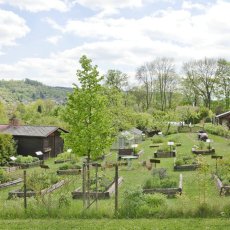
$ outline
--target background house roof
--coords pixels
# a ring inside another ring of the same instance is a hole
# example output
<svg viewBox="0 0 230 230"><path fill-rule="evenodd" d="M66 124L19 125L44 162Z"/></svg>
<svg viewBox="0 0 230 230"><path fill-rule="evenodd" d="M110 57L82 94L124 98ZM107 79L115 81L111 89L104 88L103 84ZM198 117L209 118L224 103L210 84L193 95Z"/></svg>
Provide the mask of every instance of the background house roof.
<svg viewBox="0 0 230 230"><path fill-rule="evenodd" d="M9 126L4 125L0 125L0 132L10 134L14 136L21 136L46 137L50 135L52 133L58 130L62 131L66 133L67 133L67 131L61 128L53 126L17 126L7 125Z"/></svg>
<svg viewBox="0 0 230 230"><path fill-rule="evenodd" d="M227 112L217 115L216 118L219 118L224 117L228 115L230 115L230 111L227 111Z"/></svg>

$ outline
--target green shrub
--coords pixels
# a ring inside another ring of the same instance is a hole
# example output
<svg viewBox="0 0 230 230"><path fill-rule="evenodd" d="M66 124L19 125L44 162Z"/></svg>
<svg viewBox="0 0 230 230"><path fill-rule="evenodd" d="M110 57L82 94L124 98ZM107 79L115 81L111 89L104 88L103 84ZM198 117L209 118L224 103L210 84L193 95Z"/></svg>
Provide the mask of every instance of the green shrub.
<svg viewBox="0 0 230 230"><path fill-rule="evenodd" d="M230 137L230 131L225 128L224 126L220 125L216 125L209 123L205 123L204 129L209 133L220 136L226 137Z"/></svg>
<svg viewBox="0 0 230 230"><path fill-rule="evenodd" d="M30 163L34 162L39 161L39 158L30 156L31 155L26 156L18 155L16 160L15 161L15 162L20 163Z"/></svg>
<svg viewBox="0 0 230 230"><path fill-rule="evenodd" d="M166 139L162 136L156 135L152 138L152 143L163 143L165 140Z"/></svg>
<svg viewBox="0 0 230 230"><path fill-rule="evenodd" d="M27 188L30 190L37 191L41 191L43 189L47 188L52 185L58 182L58 178L56 174L49 174L45 172L41 172L33 171L32 173L28 175L27 180Z"/></svg>
<svg viewBox="0 0 230 230"><path fill-rule="evenodd" d="M119 209L119 213L120 217L130 217L128 218L143 217L154 216L162 212L167 206L167 200L165 195L161 194L143 194L143 193L142 189L138 188L131 189L124 192L120 210Z"/></svg>
<svg viewBox="0 0 230 230"><path fill-rule="evenodd" d="M169 176L163 177L165 178L160 178L159 176L155 175L151 178L148 178L144 184L143 187L144 189L161 188L172 188L177 186L178 182L173 178Z"/></svg>
<svg viewBox="0 0 230 230"><path fill-rule="evenodd" d="M12 178L9 173L8 174L5 170L1 169L0 170L0 184L3 183L7 182L12 180Z"/></svg>
<svg viewBox="0 0 230 230"><path fill-rule="evenodd" d="M63 170L74 169L81 169L81 165L70 162L71 163L66 163L59 167L59 170Z"/></svg>
<svg viewBox="0 0 230 230"><path fill-rule="evenodd" d="M0 134L0 164L2 165L6 164L9 160L10 155L11 156L14 156L16 153L16 145L13 139L12 135L6 134Z"/></svg>

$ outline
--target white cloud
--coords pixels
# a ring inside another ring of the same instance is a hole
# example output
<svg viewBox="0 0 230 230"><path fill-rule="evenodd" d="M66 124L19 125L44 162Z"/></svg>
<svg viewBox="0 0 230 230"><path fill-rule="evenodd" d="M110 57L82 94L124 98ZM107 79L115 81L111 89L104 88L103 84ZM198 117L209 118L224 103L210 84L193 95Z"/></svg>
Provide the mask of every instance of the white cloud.
<svg viewBox="0 0 230 230"><path fill-rule="evenodd" d="M48 37L46 40L50 43L54 45L57 45L60 40L62 37L63 36L50 36L52 37Z"/></svg>
<svg viewBox="0 0 230 230"><path fill-rule="evenodd" d="M0 8L0 50L3 46L7 46L14 45L16 44L15 40L24 37L30 30L26 24L25 20L14 13L10 11L1 10Z"/></svg>
<svg viewBox="0 0 230 230"><path fill-rule="evenodd" d="M67 11L71 5L70 1L64 0L1 0L0 3L3 3L8 4L12 6L17 7L22 10L26 10L28 11L35 12L44 11L55 10L63 12Z"/></svg>
<svg viewBox="0 0 230 230"><path fill-rule="evenodd" d="M93 60L93 63L98 65L103 73L113 68L126 72L135 72L136 68L146 62L158 57L168 56L175 59L177 66L183 62L193 58L214 57L221 57L230 59L230 24L226 22L230 21L230 2L218 0L215 4L211 5L199 12L199 14L193 14L191 8L175 10L171 9L163 10L139 19L117 18L109 18L103 19L97 16L81 20L68 20L65 25L60 25L53 20L45 19L52 27L62 32L64 36L76 36L76 39L86 38L84 42L80 43L77 47L60 52L53 53L48 58L27 58L17 62L13 65L0 65L0 77L11 76L12 73L19 78L29 78L38 80L51 85L56 85L69 86L76 81L75 73L78 66L78 60L84 53ZM53 37L53 44L60 39ZM110 1L114 4L116 2Z"/></svg>
<svg viewBox="0 0 230 230"><path fill-rule="evenodd" d="M191 1L183 1L182 8L185 9L192 9L203 10L207 8L207 3L205 4L195 3Z"/></svg>
<svg viewBox="0 0 230 230"><path fill-rule="evenodd" d="M143 0L75 0L74 2L79 4L88 8L90 8L94 10L103 9L110 9L117 8L121 9L122 8L126 8L141 7L143 3Z"/></svg>

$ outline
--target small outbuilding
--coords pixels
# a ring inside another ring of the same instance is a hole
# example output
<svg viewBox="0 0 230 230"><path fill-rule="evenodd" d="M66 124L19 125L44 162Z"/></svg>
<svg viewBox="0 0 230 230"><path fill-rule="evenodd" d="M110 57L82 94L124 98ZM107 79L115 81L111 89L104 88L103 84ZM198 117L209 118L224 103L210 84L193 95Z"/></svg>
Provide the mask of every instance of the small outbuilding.
<svg viewBox="0 0 230 230"><path fill-rule="evenodd" d="M217 123L226 127L229 129L230 129L230 111L223 113L216 116L216 119Z"/></svg>
<svg viewBox="0 0 230 230"><path fill-rule="evenodd" d="M29 155L33 156L37 156L35 153L41 151L43 154L43 159L47 159L49 157L56 157L59 153L63 152L64 142L61 136L61 132L67 133L67 131L61 128L54 126L40 126L18 125L14 125L0 125L0 132L3 133L11 134L16 142L17 146L17 154L23 155L25 156Z"/></svg>

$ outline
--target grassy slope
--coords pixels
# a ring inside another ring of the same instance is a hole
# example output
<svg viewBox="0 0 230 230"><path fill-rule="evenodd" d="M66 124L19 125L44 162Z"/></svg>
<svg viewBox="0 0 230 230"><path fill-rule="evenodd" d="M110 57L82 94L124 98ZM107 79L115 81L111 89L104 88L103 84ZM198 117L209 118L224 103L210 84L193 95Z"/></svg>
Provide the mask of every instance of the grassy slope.
<svg viewBox="0 0 230 230"><path fill-rule="evenodd" d="M78 218L82 216L82 201L78 200L72 200L71 196L71 192L78 187L81 186L81 175L74 176L62 177L67 179L70 181L67 185L53 193L50 197L46 197L46 208L40 203L32 198L28 199L30 210L29 214L25 215L23 209L23 201L18 199L11 200L7 200L8 195L8 191L18 188L22 185L15 186L12 188L7 188L0 191L0 218L8 218L6 219L31 217L32 218L47 217L48 215L55 218ZM155 149L149 147L151 140L149 139L141 144L145 151L145 153L137 160L132 160L132 170L130 170L125 166L119 168L119 175L124 177L124 181L119 190L119 204L121 205L123 192L127 189L131 189L137 186L141 186L147 178L151 176L151 172L141 165L142 161L151 158ZM183 192L182 196L176 199L168 199L168 205L169 209L185 212L190 209L192 211L198 206L199 202L203 200L203 194L196 180L197 178L197 172L182 172L183 176ZM220 197L213 181L210 178L207 188L206 201L210 203L217 208L216 216L221 216L218 212L218 208L221 209L225 204L229 203L229 197ZM99 209L97 212L93 206L86 216L96 218L109 217L113 217L114 199L99 201ZM182 146L177 148L178 152L181 152L191 154L191 147L197 143L196 138L196 134L192 134L178 134L176 135ZM229 159L229 145L226 139L219 137L210 135L210 138L214 140L213 145L216 149L217 154ZM169 158L167 159L161 159L161 164L156 167L165 167L178 179L180 172L173 172L173 158ZM49 173L55 173L59 165L55 165L52 158L46 162L50 167ZM69 202L70 206L66 207L59 207L59 198L62 196ZM211 166L214 171L215 161L209 156L206 157ZM105 173L114 176L114 169L106 169ZM108 162L116 159L115 153L107 158ZM28 173L35 169L27 169ZM52 201L49 207L49 199L53 200ZM99 221L103 226L103 221ZM54 220L49 223L55 223ZM43 170L38 168L35 170ZM18 172L22 174L22 170ZM179 213L177 217L181 217Z"/></svg>

